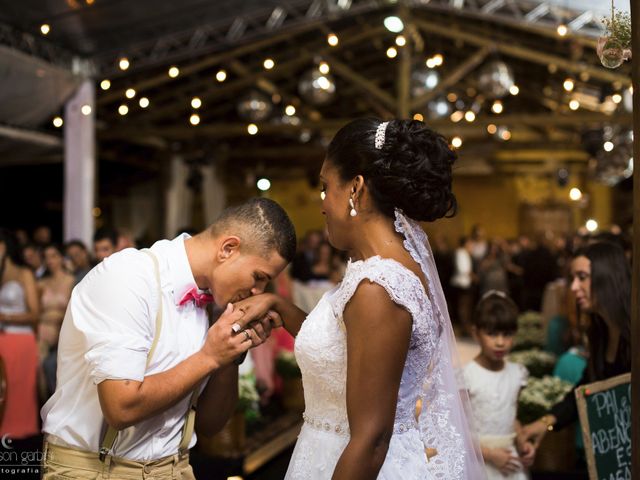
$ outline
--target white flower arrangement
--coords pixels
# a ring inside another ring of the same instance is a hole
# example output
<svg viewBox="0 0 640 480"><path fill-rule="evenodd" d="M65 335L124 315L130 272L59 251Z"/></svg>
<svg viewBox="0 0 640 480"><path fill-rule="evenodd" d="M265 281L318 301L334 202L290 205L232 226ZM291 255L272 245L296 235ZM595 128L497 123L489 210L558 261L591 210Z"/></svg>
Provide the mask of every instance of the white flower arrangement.
<svg viewBox="0 0 640 480"><path fill-rule="evenodd" d="M524 365L527 369L532 377L542 377L548 374L551 374L555 365L557 359L554 354L537 349L531 349L529 350L524 350L511 353L508 357L510 361Z"/></svg>
<svg viewBox="0 0 640 480"><path fill-rule="evenodd" d="M239 376L238 381L239 394L238 399L237 411L244 413L247 420L258 418L260 416L259 411L259 395L256 386L256 379L254 373L248 373Z"/></svg>
<svg viewBox="0 0 640 480"><path fill-rule="evenodd" d="M543 326L542 314L532 311L528 311L521 314L518 318L518 330L514 338L514 350L527 350L533 348L541 348L546 344L545 332Z"/></svg>
<svg viewBox="0 0 640 480"><path fill-rule="evenodd" d="M530 377L528 381L527 386L521 391L518 403L518 419L524 423L528 423L537 419L546 413L568 393L573 389L573 384L559 378L547 375L541 378Z"/></svg>

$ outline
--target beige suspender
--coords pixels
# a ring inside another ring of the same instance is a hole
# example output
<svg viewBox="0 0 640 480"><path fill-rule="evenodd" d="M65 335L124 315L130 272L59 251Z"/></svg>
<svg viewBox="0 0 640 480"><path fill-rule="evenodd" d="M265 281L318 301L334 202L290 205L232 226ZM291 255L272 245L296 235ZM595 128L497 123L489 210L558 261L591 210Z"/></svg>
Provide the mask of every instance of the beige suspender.
<svg viewBox="0 0 640 480"><path fill-rule="evenodd" d="M162 314L163 310L162 305L162 293L159 266L156 256L148 249L144 249L143 252L150 256L153 261L159 296L158 301L158 308L155 325L155 332L151 347L148 353L146 363L146 368L148 368L160 337L162 326ZM191 395L189 406L182 432L182 438L179 447L179 454L187 452L193 434L195 422L195 408L200 388L200 384L198 384ZM103 461L110 453L117 437L118 431L112 427L108 426L99 451L100 460Z"/></svg>

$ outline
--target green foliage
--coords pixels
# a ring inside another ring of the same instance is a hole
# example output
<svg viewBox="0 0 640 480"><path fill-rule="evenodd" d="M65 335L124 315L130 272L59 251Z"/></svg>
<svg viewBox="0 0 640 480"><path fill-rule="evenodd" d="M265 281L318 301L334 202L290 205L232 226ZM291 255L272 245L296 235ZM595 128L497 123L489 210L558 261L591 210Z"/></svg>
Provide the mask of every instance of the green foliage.
<svg viewBox="0 0 640 480"><path fill-rule="evenodd" d="M619 11L614 8L612 18L604 18L603 22L606 28L609 39L608 43L613 43L624 49L631 48L632 37L631 30L631 18L629 13Z"/></svg>

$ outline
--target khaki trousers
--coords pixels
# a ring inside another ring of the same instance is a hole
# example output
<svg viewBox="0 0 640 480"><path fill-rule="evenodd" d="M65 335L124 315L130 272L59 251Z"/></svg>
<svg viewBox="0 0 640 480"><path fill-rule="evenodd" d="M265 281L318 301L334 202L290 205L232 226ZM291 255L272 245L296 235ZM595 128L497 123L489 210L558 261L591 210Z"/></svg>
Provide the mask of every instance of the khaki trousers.
<svg viewBox="0 0 640 480"><path fill-rule="evenodd" d="M62 480L67 479L100 480L106 479L121 480L147 479L162 480L196 480L189 462L189 457L188 453L182 455L178 454L151 461L141 462L108 456L101 462L97 453L90 452L54 445L45 441L44 448L42 476L43 480Z"/></svg>

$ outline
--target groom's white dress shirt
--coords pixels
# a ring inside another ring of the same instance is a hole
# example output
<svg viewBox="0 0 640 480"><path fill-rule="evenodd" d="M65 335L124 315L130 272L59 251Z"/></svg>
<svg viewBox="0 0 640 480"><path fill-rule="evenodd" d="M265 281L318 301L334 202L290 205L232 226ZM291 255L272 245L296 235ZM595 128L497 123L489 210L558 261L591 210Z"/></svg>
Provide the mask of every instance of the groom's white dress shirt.
<svg viewBox="0 0 640 480"><path fill-rule="evenodd" d="M154 336L158 301L158 287L152 259L145 253L134 249L127 249L110 256L88 273L73 291L62 326L58 349L57 386L55 393L42 408L43 429L50 443L94 452L98 452L105 430L104 418L99 403L97 385L107 379L143 381L144 377L166 371L202 348L208 328L206 310L196 307L192 301L179 306L184 293L196 285L187 258L184 242L189 236L184 234L172 240L157 241L151 248L159 262L163 311L163 321L160 336L148 370L144 368ZM113 455L134 460L157 459L177 453L190 394L182 400L160 414L121 431L114 446ZM194 434L190 447L197 441Z"/></svg>

